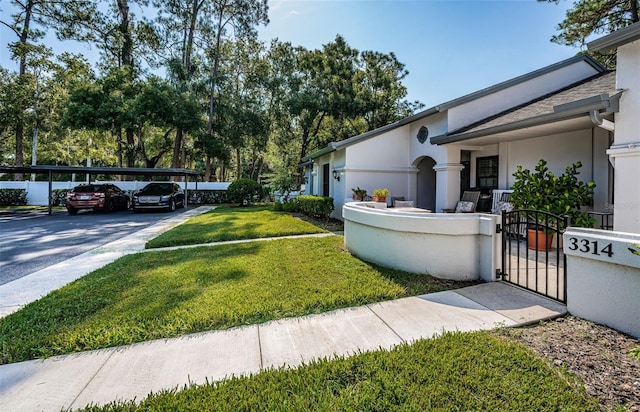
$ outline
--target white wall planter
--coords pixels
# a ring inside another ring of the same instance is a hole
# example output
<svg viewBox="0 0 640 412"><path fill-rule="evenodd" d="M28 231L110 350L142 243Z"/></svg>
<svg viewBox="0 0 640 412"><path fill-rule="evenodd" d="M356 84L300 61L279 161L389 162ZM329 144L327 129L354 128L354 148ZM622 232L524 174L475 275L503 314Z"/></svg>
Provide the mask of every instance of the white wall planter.
<svg viewBox="0 0 640 412"><path fill-rule="evenodd" d="M397 211L392 208L386 209L374 209L362 203L347 203L342 210L345 224L345 245L352 254L366 261L414 273L423 273L444 279L493 281L500 258L500 238L495 231L499 216L486 214L443 214Z"/></svg>
<svg viewBox="0 0 640 412"><path fill-rule="evenodd" d="M593 229L569 228L564 234L564 252L567 257L567 310L576 316L606 325L636 337L640 339L640 234L615 232Z"/></svg>

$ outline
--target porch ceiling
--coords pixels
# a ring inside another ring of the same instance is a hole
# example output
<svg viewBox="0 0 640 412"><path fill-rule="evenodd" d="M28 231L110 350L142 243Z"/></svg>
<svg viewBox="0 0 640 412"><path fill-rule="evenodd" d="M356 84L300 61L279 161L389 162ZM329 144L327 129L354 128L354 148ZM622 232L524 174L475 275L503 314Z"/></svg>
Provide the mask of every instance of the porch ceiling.
<svg viewBox="0 0 640 412"><path fill-rule="evenodd" d="M470 139L458 143L465 145L487 145L505 142L521 140L575 131L593 128L594 126L589 117L585 115L580 117L568 119L551 123L522 128ZM608 120L612 120L612 116L602 116Z"/></svg>

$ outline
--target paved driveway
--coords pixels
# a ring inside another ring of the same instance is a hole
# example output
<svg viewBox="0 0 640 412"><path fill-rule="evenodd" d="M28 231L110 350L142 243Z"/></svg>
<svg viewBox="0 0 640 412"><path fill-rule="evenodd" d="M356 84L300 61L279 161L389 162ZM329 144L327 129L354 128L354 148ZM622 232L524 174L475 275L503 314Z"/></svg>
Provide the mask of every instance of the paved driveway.
<svg viewBox="0 0 640 412"><path fill-rule="evenodd" d="M159 212L147 213L134 213L127 211L104 213L90 211L82 212L75 216L70 216L63 210L55 210L51 216L41 211L11 214L0 214L0 285L4 284L118 239L163 220L184 212L187 209L180 209L172 213Z"/></svg>

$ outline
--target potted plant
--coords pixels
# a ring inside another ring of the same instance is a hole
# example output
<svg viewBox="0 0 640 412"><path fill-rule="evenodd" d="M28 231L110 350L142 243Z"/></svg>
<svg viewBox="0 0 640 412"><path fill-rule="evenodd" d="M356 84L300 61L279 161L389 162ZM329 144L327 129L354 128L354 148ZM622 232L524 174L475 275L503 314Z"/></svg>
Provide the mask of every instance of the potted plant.
<svg viewBox="0 0 640 412"><path fill-rule="evenodd" d="M388 189L384 188L385 189L374 189L373 194L373 201L378 202L386 202L386 197L390 195L390 191Z"/></svg>
<svg viewBox="0 0 640 412"><path fill-rule="evenodd" d="M367 194L367 193L366 189L362 189L358 187L356 188L352 188L353 194L353 200L357 200L361 201L364 200L364 199Z"/></svg>
<svg viewBox="0 0 640 412"><path fill-rule="evenodd" d="M580 208L592 204L593 198L593 192L596 185L592 180L586 183L578 180L577 176L583 164L579 161L567 167L562 175L556 176L548 169L546 160L540 159L533 172L518 166L514 176L513 192L509 200L516 209L545 212L560 216L567 216L571 226L586 227L592 227L594 220L585 212ZM551 226L560 230L565 230L563 221L556 219L552 219L548 222L533 221L527 236L529 249L539 249L543 247L549 248L553 234L545 233L538 233L540 226ZM536 236L544 236L545 240L536 240Z"/></svg>

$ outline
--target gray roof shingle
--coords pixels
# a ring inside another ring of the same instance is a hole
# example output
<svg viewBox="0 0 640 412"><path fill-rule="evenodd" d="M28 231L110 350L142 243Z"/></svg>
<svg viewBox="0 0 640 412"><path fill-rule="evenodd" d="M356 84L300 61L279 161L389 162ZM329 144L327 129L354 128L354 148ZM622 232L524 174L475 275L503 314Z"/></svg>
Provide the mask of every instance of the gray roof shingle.
<svg viewBox="0 0 640 412"><path fill-rule="evenodd" d="M554 112L554 107L559 105L576 101L605 93L614 94L616 91L616 77L614 71L597 75L587 80L571 86L562 90L525 104L508 110L465 127L449 133L448 135L478 131L519 121Z"/></svg>

